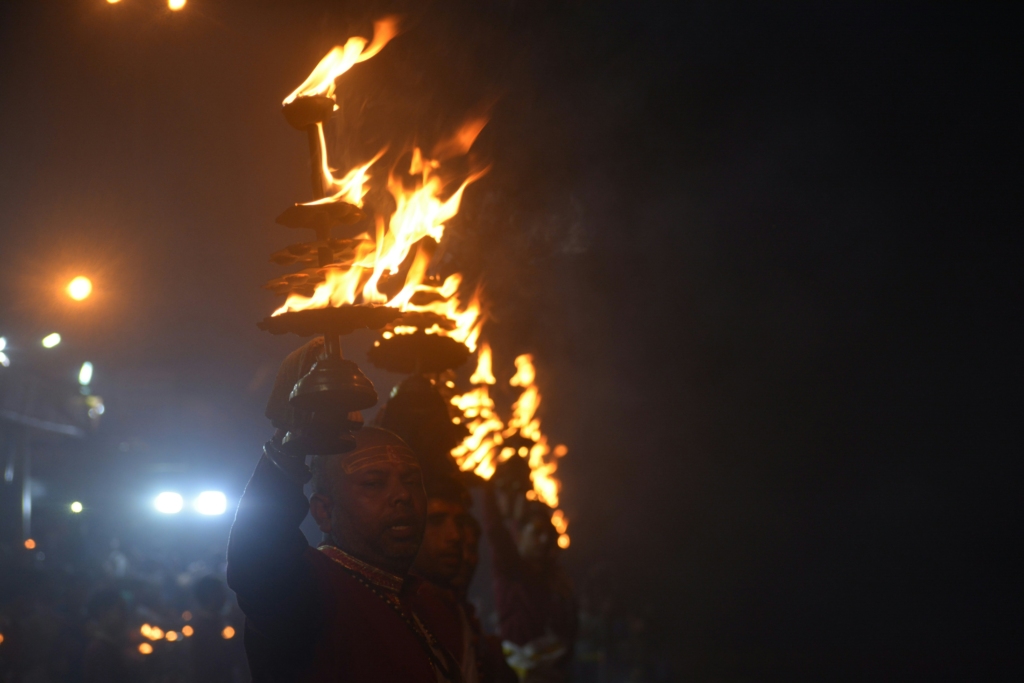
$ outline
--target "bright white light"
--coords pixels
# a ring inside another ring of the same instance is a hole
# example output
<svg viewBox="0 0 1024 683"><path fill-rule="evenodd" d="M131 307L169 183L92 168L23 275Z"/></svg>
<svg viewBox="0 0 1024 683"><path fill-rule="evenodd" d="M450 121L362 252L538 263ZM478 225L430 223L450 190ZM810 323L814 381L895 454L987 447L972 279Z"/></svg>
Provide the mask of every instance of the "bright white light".
<svg viewBox="0 0 1024 683"><path fill-rule="evenodd" d="M46 348L52 348L56 346L61 343L61 335L55 332L46 336L41 340L41 344Z"/></svg>
<svg viewBox="0 0 1024 683"><path fill-rule="evenodd" d="M78 377L79 385L86 386L90 384L93 374L93 364L87 361L82 364Z"/></svg>
<svg viewBox="0 0 1024 683"><path fill-rule="evenodd" d="M168 7L173 11L177 11L181 9L185 6L187 0L168 0Z"/></svg>
<svg viewBox="0 0 1024 683"><path fill-rule="evenodd" d="M80 513L83 511L83 507L82 502L76 501L71 503L70 510L74 513Z"/></svg>
<svg viewBox="0 0 1024 683"><path fill-rule="evenodd" d="M7 342L6 338L1 336L0 337L0 351L2 351L6 348Z"/></svg>
<svg viewBox="0 0 1024 683"><path fill-rule="evenodd" d="M180 494L173 492L162 492L154 499L154 506L157 511L166 514L172 514L179 513L183 507L183 499Z"/></svg>
<svg viewBox="0 0 1024 683"><path fill-rule="evenodd" d="M0 366L9 367L10 361L8 357L0 350Z"/></svg>
<svg viewBox="0 0 1024 683"><path fill-rule="evenodd" d="M198 495L194 502L194 509L201 514L206 515L219 515L224 513L227 508L227 501L224 493L217 491L204 491Z"/></svg>

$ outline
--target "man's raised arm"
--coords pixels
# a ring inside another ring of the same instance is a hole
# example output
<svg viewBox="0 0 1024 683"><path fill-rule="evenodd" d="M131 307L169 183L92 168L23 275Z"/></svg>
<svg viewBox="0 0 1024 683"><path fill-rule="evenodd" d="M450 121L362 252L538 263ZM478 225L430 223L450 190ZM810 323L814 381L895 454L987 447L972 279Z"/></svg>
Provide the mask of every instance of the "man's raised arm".
<svg viewBox="0 0 1024 683"><path fill-rule="evenodd" d="M267 636L288 634L292 637L313 626L311 618L315 609L314 588L306 553L310 547L299 527L308 512L308 502L303 492L302 478L295 470L293 459L281 454L273 440L266 446L239 504L231 531L228 547L227 581L229 585L237 594L240 606L245 613L250 626Z"/></svg>

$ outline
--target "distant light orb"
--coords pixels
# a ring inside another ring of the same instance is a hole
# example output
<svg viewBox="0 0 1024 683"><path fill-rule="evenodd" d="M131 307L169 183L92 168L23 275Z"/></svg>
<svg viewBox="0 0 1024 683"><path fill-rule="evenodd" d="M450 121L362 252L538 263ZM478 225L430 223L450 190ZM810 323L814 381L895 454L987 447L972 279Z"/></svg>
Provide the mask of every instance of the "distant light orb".
<svg viewBox="0 0 1024 683"><path fill-rule="evenodd" d="M55 347L61 343L61 334L54 332L44 337L41 341L42 346L49 349Z"/></svg>
<svg viewBox="0 0 1024 683"><path fill-rule="evenodd" d="M167 631L165 638L167 641L174 642L178 640L180 636L176 632L172 631Z"/></svg>
<svg viewBox="0 0 1024 683"><path fill-rule="evenodd" d="M6 337L0 336L0 351L2 351L6 349L7 343Z"/></svg>
<svg viewBox="0 0 1024 683"><path fill-rule="evenodd" d="M31 538L29 538L24 541L24 547L29 550L33 550L36 546L36 542Z"/></svg>
<svg viewBox="0 0 1024 683"><path fill-rule="evenodd" d="M223 639L230 639L234 637L235 633L235 629L231 626L225 626L221 633Z"/></svg>
<svg viewBox="0 0 1024 683"><path fill-rule="evenodd" d="M152 654L153 648L151 644L143 642L138 646L138 650L141 654L146 655Z"/></svg>
<svg viewBox="0 0 1024 683"><path fill-rule="evenodd" d="M227 501L224 493L217 491L204 491L198 495L194 502L194 509L201 514L206 515L220 515L227 511Z"/></svg>
<svg viewBox="0 0 1024 683"><path fill-rule="evenodd" d="M93 287L90 279L84 276L77 276L71 280L67 286L66 291L71 298L76 301L82 301L90 296Z"/></svg>
<svg viewBox="0 0 1024 683"><path fill-rule="evenodd" d="M120 2L120 0L107 0L108 4L116 4Z"/></svg>
<svg viewBox="0 0 1024 683"><path fill-rule="evenodd" d="M193 628L189 625L185 625L182 629L182 632L185 637L191 637L194 632Z"/></svg>
<svg viewBox="0 0 1024 683"><path fill-rule="evenodd" d="M168 0L168 6L170 10L175 11L180 10L185 7L187 0Z"/></svg>
<svg viewBox="0 0 1024 683"><path fill-rule="evenodd" d="M71 503L70 508L71 512L77 514L83 512L83 505L80 501L75 501Z"/></svg>
<svg viewBox="0 0 1024 683"><path fill-rule="evenodd" d="M1 351L0 352L0 366L5 367L10 367L10 360L8 356Z"/></svg>
<svg viewBox="0 0 1024 683"><path fill-rule="evenodd" d="M183 508L183 499L180 494L173 492L161 492L154 500L154 506L157 511L166 514L175 514L180 512Z"/></svg>
<svg viewBox="0 0 1024 683"><path fill-rule="evenodd" d="M562 533L564 534L560 534L557 540L557 543L560 548L565 549L570 546L570 538L568 534Z"/></svg>
<svg viewBox="0 0 1024 683"><path fill-rule="evenodd" d="M93 363L87 361L82 364L79 372L78 379L80 385L85 386L89 385L93 376Z"/></svg>

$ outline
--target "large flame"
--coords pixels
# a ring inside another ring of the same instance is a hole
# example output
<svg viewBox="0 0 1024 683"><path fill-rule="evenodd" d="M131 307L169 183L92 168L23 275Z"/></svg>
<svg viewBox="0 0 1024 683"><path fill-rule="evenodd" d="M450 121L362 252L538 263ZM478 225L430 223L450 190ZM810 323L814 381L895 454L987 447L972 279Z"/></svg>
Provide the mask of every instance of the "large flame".
<svg viewBox="0 0 1024 683"><path fill-rule="evenodd" d="M287 105L299 97L306 97L319 95L334 98L335 80L358 63L365 61L377 54L393 38L397 35L397 21L393 18L385 18L374 23L374 37L368 46L366 39L358 36L349 38L344 46L336 46L320 61L304 82L283 101L283 105Z"/></svg>
<svg viewBox="0 0 1024 683"><path fill-rule="evenodd" d="M412 154L408 174L414 176L414 185L410 188L406 187L405 177L394 173L390 175L387 188L396 203L396 209L390 218L374 268L374 272L364 289L364 301L383 303L388 299L377 289L383 274L394 275L399 269L414 245L428 237L440 243L447 222L457 214L465 188L484 174L486 170L471 175L446 199L442 199L445 185L438 171L440 164L437 160L424 160L420 148L415 148ZM415 287L422 284L425 269L417 281L407 276L406 287Z"/></svg>
<svg viewBox="0 0 1024 683"><path fill-rule="evenodd" d="M391 173L387 187L395 202L396 210L387 220L378 216L375 239L366 236L357 243L355 259L343 266L328 266L323 279L310 298L294 292L274 314L361 302L390 305L406 312L428 312L443 316L452 323L447 326L433 325L424 332L452 337L475 352L483 321L479 289L464 305L457 294L463 278L458 273L451 275L440 285L426 284L429 259L426 249L419 248L406 274L402 290L390 297L378 290L383 278L397 274L414 247L428 238L437 242L442 238L446 222L457 214L465 188L486 173L486 169L470 175L447 198L438 160L424 159L420 148L412 151L408 174L413 177L410 184L404 174ZM383 149L373 160L352 170L339 180L335 180L324 160L324 175L335 194L316 203L344 200L362 205L368 169L384 154ZM425 304L413 304L413 296L420 292L432 295ZM412 330L395 329L399 333Z"/></svg>

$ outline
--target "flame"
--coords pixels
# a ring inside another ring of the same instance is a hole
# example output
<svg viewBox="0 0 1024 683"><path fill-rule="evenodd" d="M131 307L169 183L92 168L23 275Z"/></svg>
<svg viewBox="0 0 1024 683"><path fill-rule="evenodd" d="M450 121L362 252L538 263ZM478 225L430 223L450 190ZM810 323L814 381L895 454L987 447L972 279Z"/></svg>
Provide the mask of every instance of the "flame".
<svg viewBox="0 0 1024 683"><path fill-rule="evenodd" d="M347 265L333 264L324 269L325 281L315 288L313 296L309 297L294 293L290 294L285 303L272 314L276 316L287 312L332 306L336 307L355 302L359 294L367 269L363 264L372 256L374 249L374 242L365 239L356 243L354 263Z"/></svg>
<svg viewBox="0 0 1024 683"><path fill-rule="evenodd" d="M320 95L333 98L335 91L335 79L352 68L356 64L367 60L379 53L388 42L397 35L397 21L390 17L374 22L374 34L369 46L366 39L358 36L350 37L344 46L336 46L319 62L304 82L283 101L283 105L287 105L299 97L304 97Z"/></svg>
<svg viewBox="0 0 1024 683"><path fill-rule="evenodd" d="M495 404L489 395L488 384L495 382L491 373L491 348L485 342L478 353L477 366L471 379L471 383L479 385L465 394L453 396L451 402L462 414L463 418L455 418L459 422L464 422L470 434L450 452L462 471L471 471L486 480L492 477L496 467L494 452L503 441L502 432L504 425L495 410Z"/></svg>
<svg viewBox="0 0 1024 683"><path fill-rule="evenodd" d="M560 444L551 449L535 415L541 400L539 389L534 383L536 376L532 354L522 354L514 360L518 372L509 380L512 386L523 387L523 391L513 405L513 413L506 426L497 415L486 385L495 382L491 371L492 359L490 346L483 343L477 355L477 366L470 382L478 386L469 392L452 398L451 403L461 410L470 433L451 453L462 471L471 471L487 480L493 475L497 464L515 456L526 457L534 489L527 494L531 500L539 500L555 510L558 521L553 521L560 535L565 535L568 522L563 512L558 509L561 483L555 476L559 459L568 453L567 447ZM517 434L534 442L531 447L523 446L518 453L511 447L499 448L505 440Z"/></svg>
<svg viewBox="0 0 1024 683"><path fill-rule="evenodd" d="M535 383L536 375L532 354L522 354L515 359L516 371L509 384L524 389L513 405L512 415L506 426L495 413L493 400L489 397L488 384L494 383L490 345L482 344L477 356L477 367L470 380L476 387L469 392L452 398L451 403L461 410L470 433L451 453L462 471L470 471L487 480L494 474L497 464L513 457L523 457L527 460L533 489L526 492L527 499L540 501L553 509L551 521L558 533L558 546L564 549L569 547L568 519L558 506L561 483L557 478L558 460L568 454L567 446L560 444L551 448L535 415L541 400L539 389ZM531 446L522 446L518 451L502 443L517 434L533 442Z"/></svg>
<svg viewBox="0 0 1024 683"><path fill-rule="evenodd" d="M470 379L470 382L475 385L482 384L488 384L492 385L496 383L495 379L492 372L492 353L491 348L488 343L483 343L480 347L478 354L478 360L477 367Z"/></svg>
<svg viewBox="0 0 1024 683"><path fill-rule="evenodd" d="M432 156L440 160L466 155L489 120L488 116L471 117L463 123L453 136L437 144L433 149Z"/></svg>
<svg viewBox="0 0 1024 683"><path fill-rule="evenodd" d="M533 384L536 374L533 364L533 358L531 354L522 354L514 360L517 371L515 375L511 378L509 382L511 386L520 387L527 387Z"/></svg>
<svg viewBox="0 0 1024 683"><path fill-rule="evenodd" d="M390 174L387 187L396 204L396 211L386 220L378 216L375 240L367 236L355 245L355 257L345 266L330 266L324 272L324 281L316 287L311 297L293 293L273 315L294 311L357 303L386 304L406 312L431 312L448 318L454 325L453 330L435 325L423 331L451 337L475 351L484 320L479 288L467 303L463 304L457 294L463 278L458 273L452 274L439 286L426 284L429 256L421 243L426 237L438 242L442 238L446 222L457 214L465 188L484 175L487 169L468 176L451 195L444 199L445 185L439 173L440 162L423 158L421 149L414 148L408 172L415 177L412 187L406 187L406 178L394 173ZM310 204L324 203L340 200L362 204L368 169L384 154L383 150L369 162L352 170L340 180L335 180L325 162L324 173L335 194ZM397 274L414 246L419 245L400 292L390 298L378 290L382 277ZM421 292L434 294L427 304L412 304L413 295Z"/></svg>
<svg viewBox="0 0 1024 683"><path fill-rule="evenodd" d="M351 169L341 178L335 178L333 172L337 169L332 169L328 164L324 134L323 123L318 123L321 169L321 176L324 187L325 198L305 203L305 205L316 205L342 201L359 207L363 207L363 199L369 190L365 185L370 178L367 172L387 151L387 147L380 150L369 162Z"/></svg>
<svg viewBox="0 0 1024 683"><path fill-rule="evenodd" d="M405 180L401 175L391 174L386 187L396 202L396 209L389 219L387 229L378 248L379 254L374 267L374 272L364 289L364 300L383 303L388 299L376 289L383 274L395 275L415 244L428 236L438 243L443 236L445 223L457 214L465 188L485 174L486 170L473 174L462 182L458 189L446 199L442 200L445 185L438 171L440 164L435 160L424 160L420 148L414 148L408 174L418 177L411 190L406 188ZM418 282L407 277L406 286L416 286L422 284L422 279Z"/></svg>

